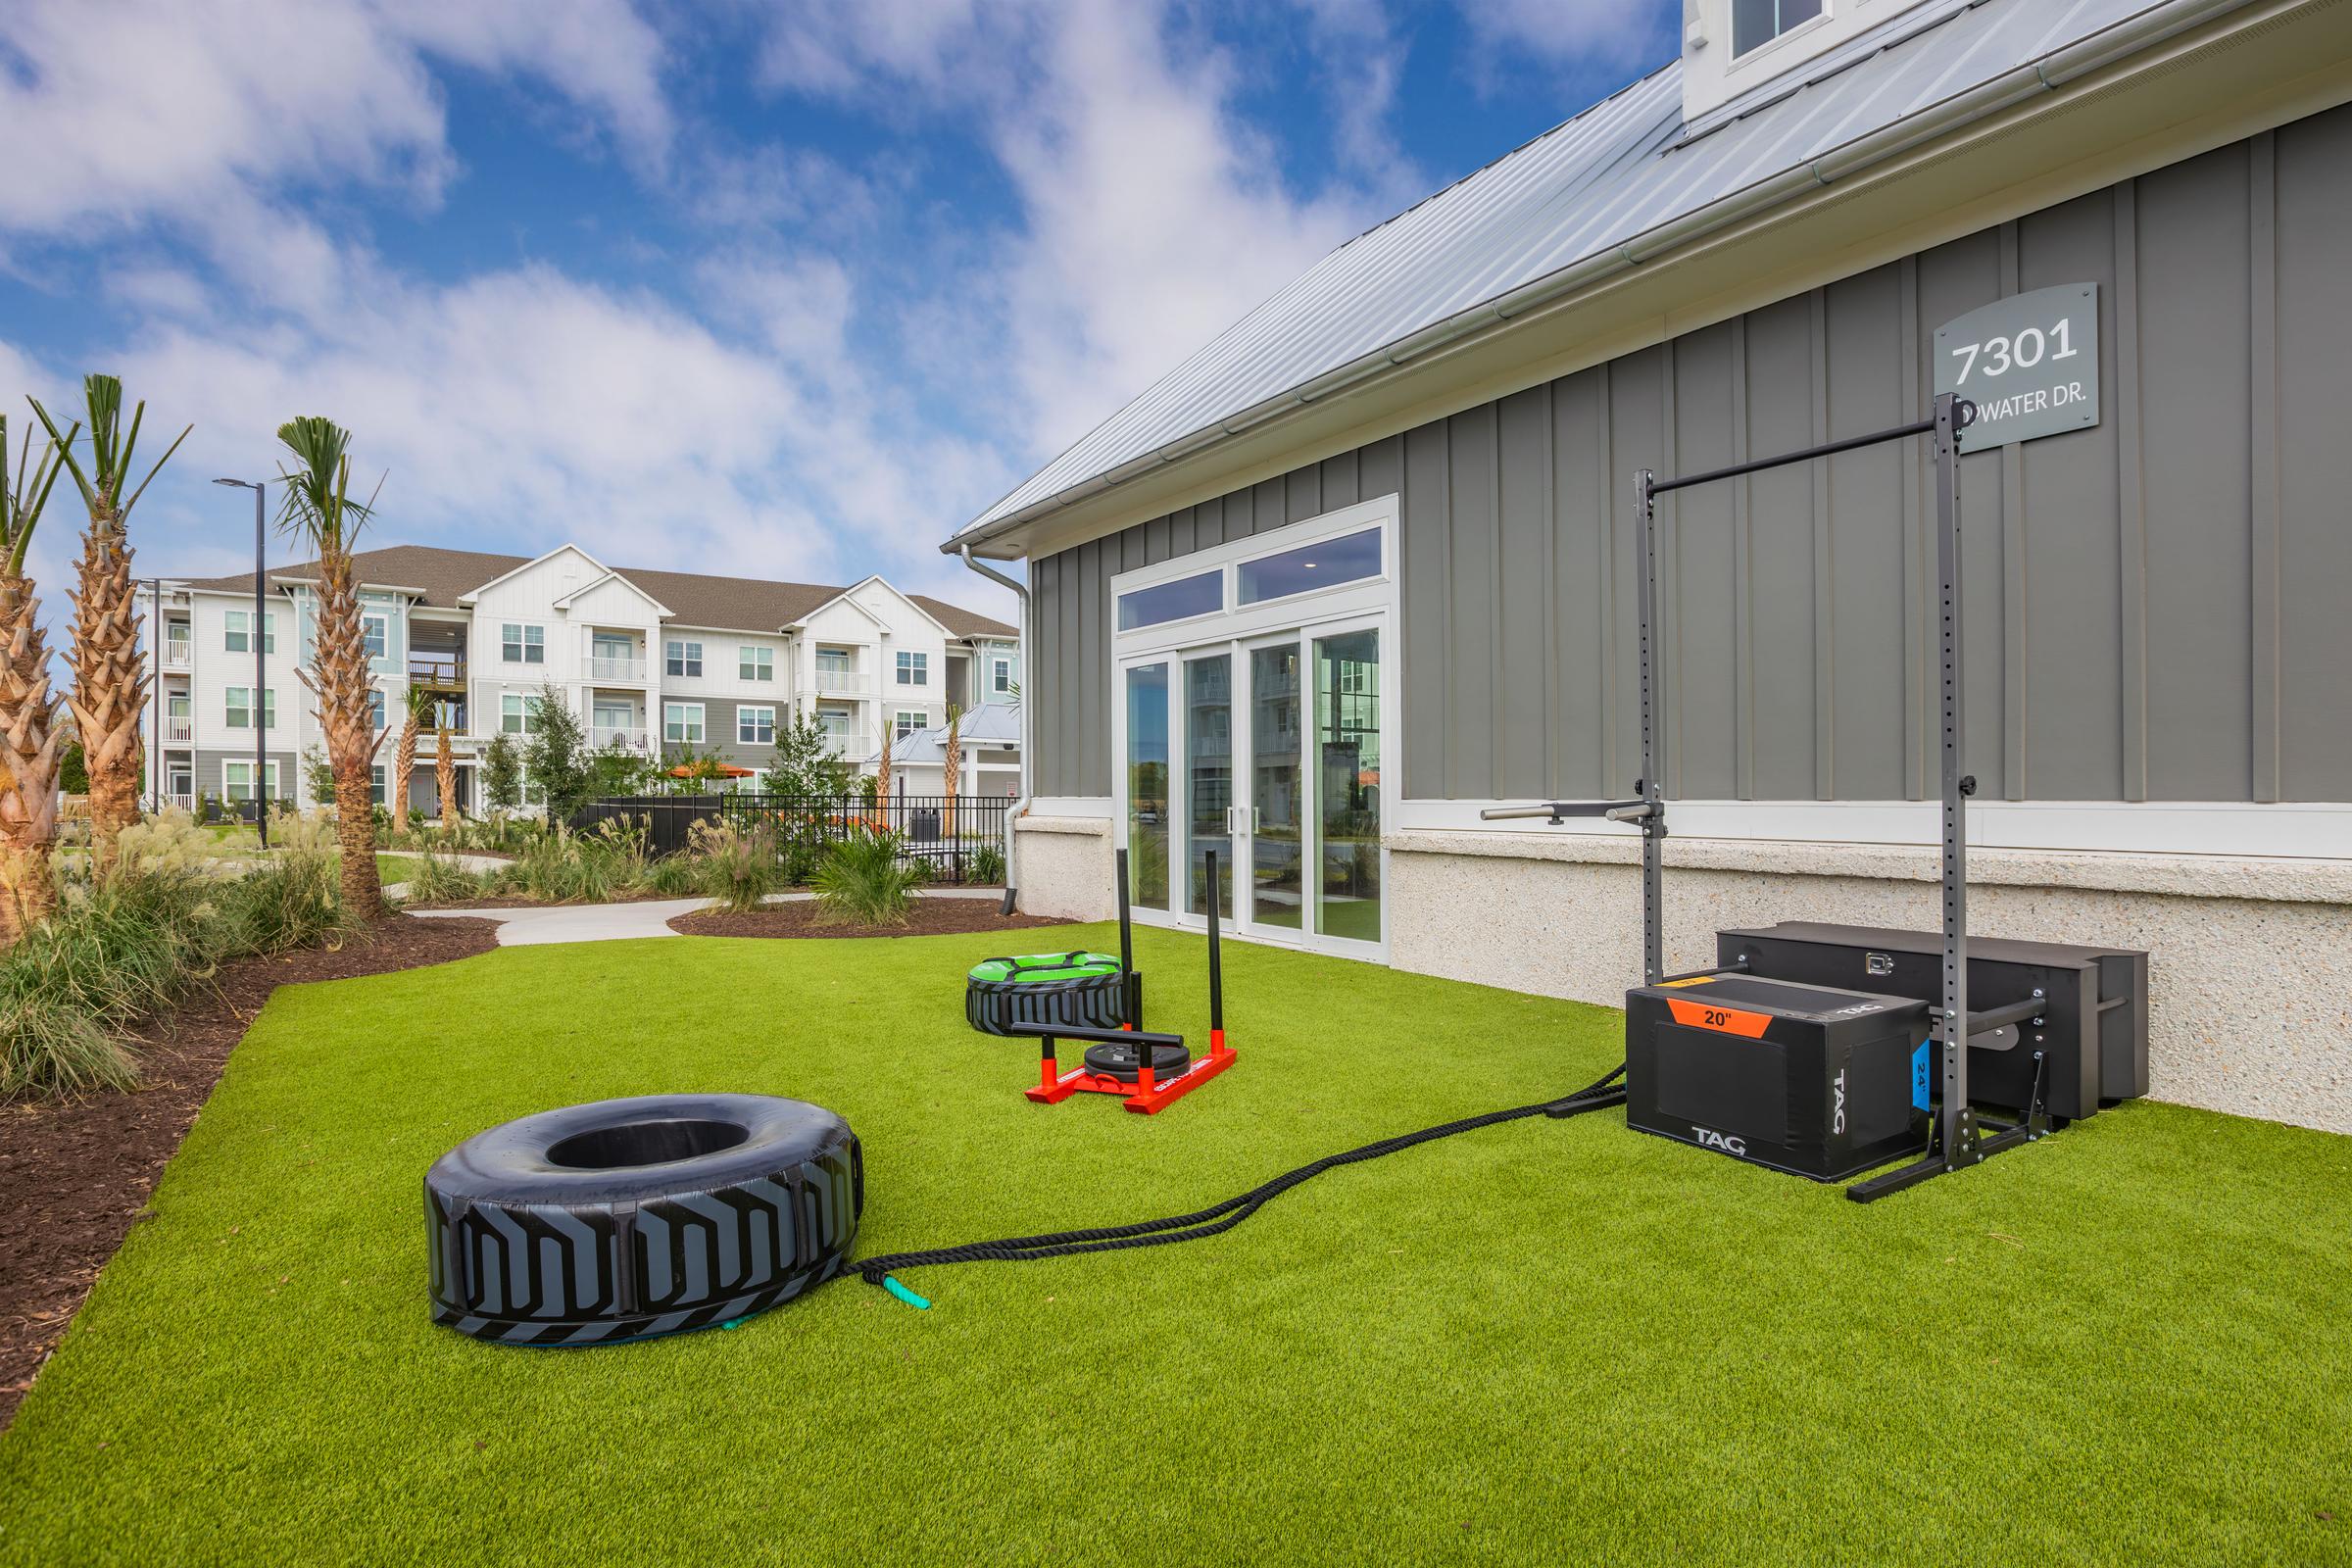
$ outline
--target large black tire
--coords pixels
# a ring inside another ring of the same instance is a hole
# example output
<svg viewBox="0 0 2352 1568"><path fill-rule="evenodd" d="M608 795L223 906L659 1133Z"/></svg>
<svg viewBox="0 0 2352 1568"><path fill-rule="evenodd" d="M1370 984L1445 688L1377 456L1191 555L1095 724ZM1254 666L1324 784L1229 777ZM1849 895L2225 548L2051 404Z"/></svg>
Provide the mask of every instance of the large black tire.
<svg viewBox="0 0 2352 1568"><path fill-rule="evenodd" d="M853 1248L862 1207L862 1161L858 1141L839 1115L802 1101L746 1095L675 1095L609 1101L538 1113L484 1131L439 1158L425 1177L433 1320L476 1338L523 1346L576 1346L659 1336L729 1321L785 1301L841 1272Z"/></svg>
<svg viewBox="0 0 2352 1568"><path fill-rule="evenodd" d="M1115 1028L1126 1022L1127 978L1114 956L1075 952L992 958L974 966L967 976L966 1020L981 1033L1009 1037L1018 1023Z"/></svg>

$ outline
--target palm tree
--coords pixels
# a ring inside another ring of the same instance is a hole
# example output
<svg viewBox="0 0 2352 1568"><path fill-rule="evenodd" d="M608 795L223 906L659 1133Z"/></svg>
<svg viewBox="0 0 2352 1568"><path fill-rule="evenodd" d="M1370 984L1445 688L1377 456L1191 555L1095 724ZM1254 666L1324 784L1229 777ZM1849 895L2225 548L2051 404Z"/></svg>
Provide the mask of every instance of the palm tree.
<svg viewBox="0 0 2352 1568"><path fill-rule="evenodd" d="M49 856L58 832L61 729L34 585L24 573L26 550L61 467L53 444L27 476L34 441L28 431L20 453L13 485L9 483L7 418L0 414L0 937L12 941L24 928L49 913L56 902ZM80 427L76 424L67 437L69 446Z"/></svg>
<svg viewBox="0 0 2352 1568"><path fill-rule="evenodd" d="M320 416L302 416L281 425L277 434L296 462L291 470L280 464L286 493L279 527L318 554L318 605L311 668L297 672L313 693L336 786L341 891L348 911L365 919L381 908L370 801L375 739L371 708L372 685L352 558L354 542L372 509L349 498L351 432Z"/></svg>
<svg viewBox="0 0 2352 1568"><path fill-rule="evenodd" d="M74 454L73 436L62 433L38 400L28 400L52 441L57 461L75 480L89 516L77 570L72 660L73 688L69 701L85 753L90 781L93 855L101 869L111 862L116 835L138 818L143 766L140 720L149 686L126 532L127 516L146 487L194 427L186 428L124 500L124 494L144 415L144 401L135 407L126 431L122 424L122 389L120 377L92 373L83 380L90 453L87 468Z"/></svg>
<svg viewBox="0 0 2352 1568"><path fill-rule="evenodd" d="M444 719L436 723L436 761L435 768L441 830L450 834L456 830L460 814L457 800L457 772L451 729Z"/></svg>
<svg viewBox="0 0 2352 1568"><path fill-rule="evenodd" d="M421 728L436 712L438 698L429 688L413 683L407 688L404 722L397 742L393 775L387 794L395 826L406 824L408 817L408 794Z"/></svg>
<svg viewBox="0 0 2352 1568"><path fill-rule="evenodd" d="M943 748L944 785L943 834L952 845L956 836L956 813L961 754L959 727L961 709L951 703L947 708L947 732Z"/></svg>

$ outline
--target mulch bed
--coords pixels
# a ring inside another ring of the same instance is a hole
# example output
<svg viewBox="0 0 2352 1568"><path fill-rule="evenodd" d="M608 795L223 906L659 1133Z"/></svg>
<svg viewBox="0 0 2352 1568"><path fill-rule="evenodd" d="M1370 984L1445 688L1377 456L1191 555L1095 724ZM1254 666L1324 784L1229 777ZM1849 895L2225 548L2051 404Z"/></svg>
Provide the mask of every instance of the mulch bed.
<svg viewBox="0 0 2352 1568"><path fill-rule="evenodd" d="M691 911L668 920L671 929L685 935L776 938L869 938L1009 931L1069 924L1067 920L1023 914L1000 915L998 903L990 900L916 897L911 905L906 925L891 926L820 923L817 906L811 902L775 905L751 913L731 913L715 909Z"/></svg>
<svg viewBox="0 0 2352 1568"><path fill-rule="evenodd" d="M405 970L481 954L494 948L496 923L486 920L410 920L394 914L333 951L308 950L226 964L213 982L144 1030L142 1088L128 1093L104 1092L71 1102L0 1105L0 1194L5 1194L10 1217L0 1228L0 1429L4 1427L104 1265L144 1211L153 1185L179 1145L252 1020L278 985L332 980Z"/></svg>

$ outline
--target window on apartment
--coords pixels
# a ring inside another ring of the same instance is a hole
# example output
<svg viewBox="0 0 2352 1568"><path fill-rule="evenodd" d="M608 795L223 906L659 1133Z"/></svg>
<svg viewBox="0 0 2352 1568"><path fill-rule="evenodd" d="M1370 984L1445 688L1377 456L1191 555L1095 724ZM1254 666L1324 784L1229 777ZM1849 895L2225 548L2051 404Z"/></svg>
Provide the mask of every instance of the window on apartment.
<svg viewBox="0 0 2352 1568"><path fill-rule="evenodd" d="M1117 596L1117 629L1124 631L1217 612L1223 609L1223 572L1214 570L1131 591Z"/></svg>
<svg viewBox="0 0 2352 1568"><path fill-rule="evenodd" d="M663 736L665 743L699 745L706 742L705 705L698 703L667 703L663 709Z"/></svg>
<svg viewBox="0 0 2352 1568"><path fill-rule="evenodd" d="M253 689L245 687L228 687L224 693L224 725L229 728L248 729L254 727ZM263 693L262 722L265 729L276 728L274 688Z"/></svg>
<svg viewBox="0 0 2352 1568"><path fill-rule="evenodd" d="M894 732L897 740L904 741L914 733L928 727L927 713L922 710L899 710L894 717Z"/></svg>
<svg viewBox="0 0 2352 1568"><path fill-rule="evenodd" d="M1011 658L997 655L990 660L990 692L995 695L1010 695L1013 683Z"/></svg>
<svg viewBox="0 0 2352 1568"><path fill-rule="evenodd" d="M229 802L247 802L253 800L254 763L250 760L231 760L224 763L222 793ZM268 761L264 777L264 788L270 800L281 799L278 789L278 763L273 760Z"/></svg>
<svg viewBox="0 0 2352 1568"><path fill-rule="evenodd" d="M773 652L771 648L745 646L739 648L739 678L745 681L766 682L773 679Z"/></svg>
<svg viewBox="0 0 2352 1568"><path fill-rule="evenodd" d="M1735 56L1744 54L1822 15L1826 0L1733 0L1733 52Z"/></svg>
<svg viewBox="0 0 2352 1568"><path fill-rule="evenodd" d="M927 654L902 651L896 654L896 672L897 684L904 686L927 686Z"/></svg>
<svg viewBox="0 0 2352 1568"><path fill-rule="evenodd" d="M770 706L745 706L737 709L738 743L749 745L771 745L774 739L775 710Z"/></svg>
<svg viewBox="0 0 2352 1568"><path fill-rule="evenodd" d="M544 664L545 661L545 630L543 626L513 623L503 623L501 638L501 662L512 663Z"/></svg>
<svg viewBox="0 0 2352 1568"><path fill-rule="evenodd" d="M257 612L248 611L229 611L224 615L224 647L227 652L248 653L253 652L250 633ZM263 653L273 654L277 651L274 633L274 613L260 613L263 635Z"/></svg>
<svg viewBox="0 0 2352 1568"><path fill-rule="evenodd" d="M535 735L539 731L541 698L535 695L507 693L501 697L501 732L512 735Z"/></svg>
<svg viewBox="0 0 2352 1568"><path fill-rule="evenodd" d="M386 658L388 651L388 616L381 613L365 613L362 618L364 642L367 657L373 660Z"/></svg>
<svg viewBox="0 0 2352 1568"><path fill-rule="evenodd" d="M673 640L666 642L665 673L675 677L700 677L703 673L704 647L700 641Z"/></svg>

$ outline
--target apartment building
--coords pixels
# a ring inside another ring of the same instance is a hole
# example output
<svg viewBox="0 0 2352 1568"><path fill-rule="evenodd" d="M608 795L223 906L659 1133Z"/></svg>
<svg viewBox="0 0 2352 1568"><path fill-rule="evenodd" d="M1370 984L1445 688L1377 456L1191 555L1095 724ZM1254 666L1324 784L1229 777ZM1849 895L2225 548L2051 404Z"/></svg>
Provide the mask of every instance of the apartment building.
<svg viewBox="0 0 2352 1568"><path fill-rule="evenodd" d="M611 566L569 543L536 558L406 545L364 552L355 557L384 744L375 771L375 799L387 799L392 746L412 687L430 691L454 734L463 808L477 807L479 755L495 734L524 742L538 729L540 694L553 686L599 749L612 743L651 758L681 747L718 756L759 775L769 765L775 729L795 713L812 716L831 732L837 754L863 763L887 727L908 732L939 726L950 702L972 708L1018 685L1018 641L1014 627L940 600L903 593L877 575L846 588ZM295 671L308 657L316 627L316 566L293 564L267 572L258 610L252 574L161 584L149 622L161 627L155 705L149 715L149 793L187 806L199 796L234 803L252 801L258 783L270 798L312 804L300 758L323 743L310 695ZM438 808L429 739L410 785L410 804L432 815Z"/></svg>

